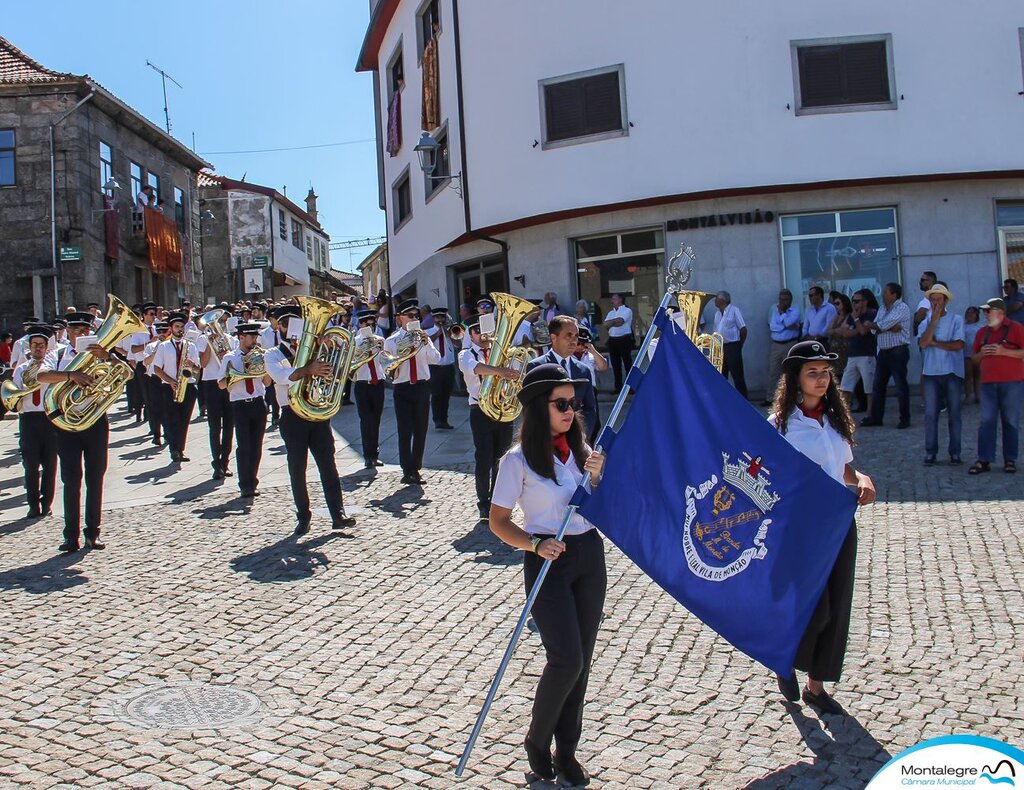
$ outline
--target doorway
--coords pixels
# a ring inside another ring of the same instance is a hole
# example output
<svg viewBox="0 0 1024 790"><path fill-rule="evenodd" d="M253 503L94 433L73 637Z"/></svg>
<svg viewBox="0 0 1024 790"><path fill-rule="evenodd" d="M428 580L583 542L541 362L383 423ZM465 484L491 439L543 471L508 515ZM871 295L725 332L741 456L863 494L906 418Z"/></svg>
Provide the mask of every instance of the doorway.
<svg viewBox="0 0 1024 790"><path fill-rule="evenodd" d="M457 312L459 306L464 303L469 303L475 307L476 301L484 295L490 293L508 291L508 282L507 273L503 259L500 256L460 265L455 268L455 279L457 304L454 306Z"/></svg>

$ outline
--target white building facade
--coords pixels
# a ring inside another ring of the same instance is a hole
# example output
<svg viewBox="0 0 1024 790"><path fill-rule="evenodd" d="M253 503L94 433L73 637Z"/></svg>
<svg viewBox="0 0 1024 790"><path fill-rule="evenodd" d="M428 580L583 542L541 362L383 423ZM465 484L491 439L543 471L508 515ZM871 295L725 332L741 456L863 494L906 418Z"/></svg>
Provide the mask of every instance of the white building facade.
<svg viewBox="0 0 1024 790"><path fill-rule="evenodd" d="M1003 277L1024 276L1024 5L995 0L968 14L953 1L829 5L799 0L779 6L742 0L725 9L656 0L642 4L602 4L599 14L584 0L504 4L486 0L377 0L358 66L373 73L376 88L382 206L387 210L391 287L452 308L485 291L503 290L534 299L552 290L569 313L580 297L607 311L611 292L624 292L642 333L662 293L665 260L685 242L699 257L691 286L707 291L728 290L751 326L745 352L748 382L755 391L766 386L767 316L781 286L793 290L799 305L812 284L846 293L899 281L912 308L920 300L919 274L934 269L954 294L957 311L999 294ZM413 150L421 133L424 100L440 109L426 122L441 146L440 180L426 180ZM433 59L422 55L432 37L436 51L436 89L422 90Z"/></svg>

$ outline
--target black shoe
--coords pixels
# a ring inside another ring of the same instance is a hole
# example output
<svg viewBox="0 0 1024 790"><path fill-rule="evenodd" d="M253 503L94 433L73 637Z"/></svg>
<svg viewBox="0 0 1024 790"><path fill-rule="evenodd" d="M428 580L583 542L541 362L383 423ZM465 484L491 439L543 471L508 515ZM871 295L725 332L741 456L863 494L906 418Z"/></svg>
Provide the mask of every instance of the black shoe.
<svg viewBox="0 0 1024 790"><path fill-rule="evenodd" d="M590 776L574 756L561 757L557 752L552 762L556 772L559 785L577 788L587 787L590 783Z"/></svg>
<svg viewBox="0 0 1024 790"><path fill-rule="evenodd" d="M191 459L183 454L184 453L179 453L178 457L178 461L179 463L184 462L189 462Z"/></svg>
<svg viewBox="0 0 1024 790"><path fill-rule="evenodd" d="M478 505L478 511L480 520L484 521L489 520L489 506Z"/></svg>
<svg viewBox="0 0 1024 790"><path fill-rule="evenodd" d="M524 743L528 761L532 773L536 775L537 779L550 782L555 780L556 776L550 752L550 750L542 749L534 745L527 739Z"/></svg>
<svg viewBox="0 0 1024 790"><path fill-rule="evenodd" d="M800 698L800 689L798 681L794 672L787 679L777 673L777 681L778 687L785 699L791 702L797 702Z"/></svg>
<svg viewBox="0 0 1024 790"><path fill-rule="evenodd" d="M912 426L909 420L905 421L900 421L897 426L897 429L906 429Z"/></svg>
<svg viewBox="0 0 1024 790"><path fill-rule="evenodd" d="M252 496L257 497L261 495L261 493L258 489L254 489L252 492Z"/></svg>
<svg viewBox="0 0 1024 790"><path fill-rule="evenodd" d="M225 467L222 471L224 477L233 477L234 473L229 469Z"/></svg>
<svg viewBox="0 0 1024 790"><path fill-rule="evenodd" d="M64 542L58 547L58 551L64 553L72 553L80 551L80 545L76 542Z"/></svg>
<svg viewBox="0 0 1024 790"><path fill-rule="evenodd" d="M106 547L105 543L98 537L96 538L85 538L85 548L92 550L104 550Z"/></svg>
<svg viewBox="0 0 1024 790"><path fill-rule="evenodd" d="M30 508L26 514L25 519L28 520L41 518L42 514L40 510L34 508Z"/></svg>
<svg viewBox="0 0 1024 790"><path fill-rule="evenodd" d="M385 465L384 462L380 461L380 460L375 458L373 461L374 466L378 467L382 467Z"/></svg>
<svg viewBox="0 0 1024 790"><path fill-rule="evenodd" d="M294 534L297 536L307 534L310 529L311 518L308 517L304 518L299 518L296 523Z"/></svg>
<svg viewBox="0 0 1024 790"><path fill-rule="evenodd" d="M435 424L435 428L442 430L453 430L455 427L447 423Z"/></svg>
<svg viewBox="0 0 1024 790"><path fill-rule="evenodd" d="M873 427L882 425L882 421L875 420L869 417L865 417L860 421L860 425L866 427Z"/></svg>
<svg viewBox="0 0 1024 790"><path fill-rule="evenodd" d="M949 461L950 465L962 465L962 460L960 456L951 456Z"/></svg>
<svg viewBox="0 0 1024 790"><path fill-rule="evenodd" d="M401 479L401 483L404 485L419 485L419 480L413 476L406 474Z"/></svg>
<svg viewBox="0 0 1024 790"><path fill-rule="evenodd" d="M924 466L934 466L936 463L936 457L932 456L929 456L924 459Z"/></svg>
<svg viewBox="0 0 1024 790"><path fill-rule="evenodd" d="M844 715L845 711L827 692L823 691L819 694L814 694L805 688L802 694L802 698L805 703L818 709L823 713L840 715Z"/></svg>
<svg viewBox="0 0 1024 790"><path fill-rule="evenodd" d="M213 472L212 479L215 480L222 480L225 476L223 471L219 469L215 469Z"/></svg>
<svg viewBox="0 0 1024 790"><path fill-rule="evenodd" d="M375 468L376 464L373 459L364 459L364 469L370 469Z"/></svg>
<svg viewBox="0 0 1024 790"><path fill-rule="evenodd" d="M158 447L163 446L163 443L160 437L154 437L150 440L153 445Z"/></svg>
<svg viewBox="0 0 1024 790"><path fill-rule="evenodd" d="M180 454L172 450L170 453L171 460L175 463L180 463L181 459Z"/></svg>
<svg viewBox="0 0 1024 790"><path fill-rule="evenodd" d="M240 490L240 497L244 499L253 498L255 494L251 491L247 490Z"/></svg>
<svg viewBox="0 0 1024 790"><path fill-rule="evenodd" d="M334 531L342 530L348 527L353 527L356 523L355 517L344 515L339 518L333 519L331 529Z"/></svg>
<svg viewBox="0 0 1024 790"><path fill-rule="evenodd" d="M411 475L417 484L423 485L426 481L418 471Z"/></svg>

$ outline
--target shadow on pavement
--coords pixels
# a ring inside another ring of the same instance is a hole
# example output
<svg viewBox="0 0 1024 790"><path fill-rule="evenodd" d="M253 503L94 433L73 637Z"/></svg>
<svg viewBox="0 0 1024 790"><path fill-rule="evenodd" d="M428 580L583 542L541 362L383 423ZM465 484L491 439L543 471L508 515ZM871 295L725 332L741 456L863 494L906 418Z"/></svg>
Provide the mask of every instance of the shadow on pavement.
<svg viewBox="0 0 1024 790"><path fill-rule="evenodd" d="M193 510L192 514L198 518L204 520L218 520L240 516L247 516L251 511L254 500L237 496L228 502L204 508Z"/></svg>
<svg viewBox="0 0 1024 790"><path fill-rule="evenodd" d="M415 485L404 485L396 483L400 487L388 496L368 501L368 507L394 514L414 511L418 506L430 504L431 500L425 497L425 490L423 486Z"/></svg>
<svg viewBox="0 0 1024 790"><path fill-rule="evenodd" d="M161 468L133 475L126 475L124 479L127 483L134 484L143 484L152 481L164 479L171 477L179 470L179 464L170 461L168 464Z"/></svg>
<svg viewBox="0 0 1024 790"><path fill-rule="evenodd" d="M22 490L22 493L6 497L0 500L0 512L16 509L27 508L27 496Z"/></svg>
<svg viewBox="0 0 1024 790"><path fill-rule="evenodd" d="M461 553L474 554L473 561L479 563L508 566L518 564L520 560L521 553L501 542L490 530L486 520L477 520L468 533L452 542L453 549Z"/></svg>
<svg viewBox="0 0 1024 790"><path fill-rule="evenodd" d="M225 480L213 480L212 477L201 482L189 487L176 489L173 493L166 495L171 504L180 504L191 501L201 496L212 492L220 488L233 481Z"/></svg>
<svg viewBox="0 0 1024 790"><path fill-rule="evenodd" d="M870 779L892 756L853 716L824 715L822 719L810 718L796 703L784 703L803 740L815 755L813 762L800 762L779 770L746 785L745 790L767 790L771 788L785 788L797 785L816 783L826 787L855 780L867 784Z"/></svg>
<svg viewBox="0 0 1024 790"><path fill-rule="evenodd" d="M234 571L247 574L251 580L260 583L284 583L298 581L312 577L318 569L326 569L330 562L326 554L317 550L332 539L352 536L341 533L332 533L303 542L290 535L269 546L231 560L231 566Z"/></svg>
<svg viewBox="0 0 1024 790"><path fill-rule="evenodd" d="M61 554L44 561L23 567L0 572L0 590L12 590L19 589L29 593L43 594L65 590L89 581L82 570L71 567L82 559L81 552L73 554Z"/></svg>

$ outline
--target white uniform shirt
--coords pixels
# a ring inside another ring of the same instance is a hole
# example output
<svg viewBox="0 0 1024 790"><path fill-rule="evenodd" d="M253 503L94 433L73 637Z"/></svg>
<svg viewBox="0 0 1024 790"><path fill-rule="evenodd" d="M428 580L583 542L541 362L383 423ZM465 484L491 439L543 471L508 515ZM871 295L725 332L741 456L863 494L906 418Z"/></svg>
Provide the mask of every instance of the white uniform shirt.
<svg viewBox="0 0 1024 790"><path fill-rule="evenodd" d="M265 397L266 389L262 377L257 379L249 379L253 390L250 394L245 380L240 380L236 383L228 387L229 398L231 402ZM244 371L243 352L239 346L226 355L223 360L224 377L230 367L240 372Z"/></svg>
<svg viewBox="0 0 1024 790"><path fill-rule="evenodd" d="M353 378L354 381L370 382L374 381L371 369L376 376L376 383L384 382L385 378L384 368L380 363L378 357L374 357L371 361L360 367L356 372Z"/></svg>
<svg viewBox="0 0 1024 790"><path fill-rule="evenodd" d="M458 364L466 383L468 395L468 402L470 406L477 405L481 383L481 378L475 371L478 364L486 364L486 356L479 346L471 344L471 347L460 352L458 356Z"/></svg>
<svg viewBox="0 0 1024 790"><path fill-rule="evenodd" d="M132 335L130 345L138 345L147 344L158 336L152 325L147 325L146 330ZM144 351L135 352L131 352L129 347L129 353L128 357L130 361L137 362L143 361Z"/></svg>
<svg viewBox="0 0 1024 790"><path fill-rule="evenodd" d="M442 331L440 327L436 325L426 331L439 355L440 361L432 364L449 365L455 364L456 360L456 353L455 344L447 334L447 331ZM444 351L441 352L442 342Z"/></svg>
<svg viewBox="0 0 1024 790"><path fill-rule="evenodd" d="M522 453L521 445L515 444L501 460L491 500L492 504L511 509L518 503L524 514L523 530L532 535L555 535L561 524L569 502L584 475L579 469L572 454L564 465L556 455L554 459L554 470L558 483L538 475L529 467ZM581 535L595 527L576 512L570 519L565 535Z"/></svg>
<svg viewBox="0 0 1024 790"><path fill-rule="evenodd" d="M835 430L825 416L823 425L816 420L808 417L797 407L791 413L787 422L787 431L784 437L790 444L811 460L818 464L831 478L844 485L845 466L853 460L852 449L848 441ZM769 423L775 428L774 414L768 417Z"/></svg>
<svg viewBox="0 0 1024 790"><path fill-rule="evenodd" d="M159 346L162 341L158 337L148 342L142 353L142 359L145 369L147 375L155 376L154 369L156 359L155 355ZM146 362L147 358L150 361Z"/></svg>
<svg viewBox="0 0 1024 790"><path fill-rule="evenodd" d="M60 372L65 370L78 355L73 346L69 345L59 347L47 353L40 367L40 372Z"/></svg>
<svg viewBox="0 0 1024 790"><path fill-rule="evenodd" d="M10 364L12 368L16 367L28 358L28 351L29 349L28 336L17 339L13 345Z"/></svg>
<svg viewBox="0 0 1024 790"><path fill-rule="evenodd" d="M44 383L40 387L37 391L38 395L38 404L34 403L36 399L31 395L27 396L21 400L19 407L19 413L44 412L44 399L46 391L49 385ZM24 385L24 375L33 360L29 358L17 366L14 370L12 376L12 383L17 389L22 389ZM41 360L40 371L42 370L42 362Z"/></svg>
<svg viewBox="0 0 1024 790"><path fill-rule="evenodd" d="M260 333L258 342L260 346L266 349L272 348L280 344L284 338L284 330L274 330L272 327L268 326Z"/></svg>
<svg viewBox="0 0 1024 790"><path fill-rule="evenodd" d="M224 370L223 361L211 350L208 363L203 368L202 381L218 381L224 377ZM201 355L209 346L209 340L205 335L196 341L195 346ZM237 338L233 336L228 336L229 349L234 351L238 346Z"/></svg>
<svg viewBox="0 0 1024 790"><path fill-rule="evenodd" d="M178 361L179 347L183 361L186 357L185 339L178 340L169 338L158 344L153 364L153 368L160 368L168 376L176 380L178 375ZM187 352L187 357L193 364L195 368L199 369L201 364L198 349L195 343L190 343Z"/></svg>
<svg viewBox="0 0 1024 790"><path fill-rule="evenodd" d="M740 330L746 326L745 322L739 309L735 305L731 304L726 305L724 311L716 310L714 318L714 332L721 334L724 343L738 342L740 339Z"/></svg>
<svg viewBox="0 0 1024 790"><path fill-rule="evenodd" d="M289 378L294 369L291 362L285 355L280 346L276 346L266 351L265 362L267 372L273 380L278 403L282 406L289 405L289 388L294 382Z"/></svg>
<svg viewBox="0 0 1024 790"><path fill-rule="evenodd" d="M618 337L627 336L632 334L632 329L633 311L628 307L624 305L609 311L605 316L605 320L622 319L624 323L620 326L613 326L607 329L609 337Z"/></svg>
<svg viewBox="0 0 1024 790"><path fill-rule="evenodd" d="M428 381L430 377L429 364L439 364L440 357L433 343L428 343L419 350L416 355L400 366L398 373L392 383L396 384L407 383L411 381L410 368L415 364L417 373L417 382ZM385 340L384 348L389 354L397 356L397 349L399 341L409 333L404 330L398 330Z"/></svg>

